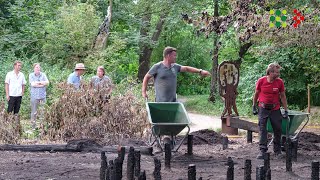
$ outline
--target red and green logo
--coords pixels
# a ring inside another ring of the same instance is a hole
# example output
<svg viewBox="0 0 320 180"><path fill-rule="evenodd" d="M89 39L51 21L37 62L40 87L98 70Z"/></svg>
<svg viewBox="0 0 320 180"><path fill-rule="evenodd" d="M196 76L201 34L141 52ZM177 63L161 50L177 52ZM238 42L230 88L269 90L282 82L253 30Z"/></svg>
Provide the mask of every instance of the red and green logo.
<svg viewBox="0 0 320 180"><path fill-rule="evenodd" d="M285 10L270 10L269 12L270 16L269 20L269 27L271 28L275 27L279 28L281 27L286 28L287 26L287 11ZM293 27L296 28L300 25L303 20L304 22L304 16L296 9L293 10L294 15L293 18L294 24L293 22Z"/></svg>

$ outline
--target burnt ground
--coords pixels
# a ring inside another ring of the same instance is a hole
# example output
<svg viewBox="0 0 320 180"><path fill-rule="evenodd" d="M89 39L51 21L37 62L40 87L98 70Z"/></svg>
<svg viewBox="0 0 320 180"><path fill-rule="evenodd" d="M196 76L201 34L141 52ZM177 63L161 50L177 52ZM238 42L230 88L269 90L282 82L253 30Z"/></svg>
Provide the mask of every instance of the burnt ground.
<svg viewBox="0 0 320 180"><path fill-rule="evenodd" d="M160 158L162 168L161 173L162 179L167 180L187 179L187 170L189 164L196 164L197 178L201 177L204 179L211 179L215 180L226 179L227 169L227 158L231 157L235 163L234 168L234 175L235 179L243 179L244 163L246 159L252 159L252 179L255 179L256 166L263 164L263 161L255 159L258 152L257 134L254 134L254 142L251 144L246 143L246 137L233 138L227 149L223 150L221 142L222 135L213 131L207 130L193 132L194 138L193 156L186 155L187 149L187 145L182 145L179 151L173 154L171 164L171 169L164 168L164 154L158 153L153 156L141 155L141 169L146 171L147 179L153 179L154 161L154 157ZM61 153L40 152L42 153L24 152L0 151L0 179L99 179L100 165L100 153ZM293 162L292 173L286 172L286 168L285 157L279 158L275 158L272 152L272 147L269 148L271 163L271 171L272 179L310 179L311 175L311 162L314 160L320 161L320 137L319 129L308 129L308 132L302 132L299 139L298 159L297 162ZM143 145L143 142L135 140L128 140L128 144L135 145ZM118 155L114 153L107 153L107 159L112 160ZM123 179L126 179L126 164L123 165Z"/></svg>

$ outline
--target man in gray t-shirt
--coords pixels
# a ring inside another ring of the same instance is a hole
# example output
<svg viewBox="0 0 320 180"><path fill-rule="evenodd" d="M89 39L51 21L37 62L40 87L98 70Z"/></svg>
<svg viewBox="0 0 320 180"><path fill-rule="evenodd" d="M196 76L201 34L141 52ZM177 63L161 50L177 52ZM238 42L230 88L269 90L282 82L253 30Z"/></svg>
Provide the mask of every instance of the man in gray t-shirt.
<svg viewBox="0 0 320 180"><path fill-rule="evenodd" d="M182 66L176 63L176 49L171 47L166 47L163 52L163 61L157 63L153 65L149 71L145 76L143 80L142 91L142 95L144 98L148 98L147 91L147 85L150 78L154 77L155 90L156 96L156 102L175 102L176 100L177 75L180 72L185 72L198 73L202 76L208 76L211 74L207 71L188 66Z"/></svg>

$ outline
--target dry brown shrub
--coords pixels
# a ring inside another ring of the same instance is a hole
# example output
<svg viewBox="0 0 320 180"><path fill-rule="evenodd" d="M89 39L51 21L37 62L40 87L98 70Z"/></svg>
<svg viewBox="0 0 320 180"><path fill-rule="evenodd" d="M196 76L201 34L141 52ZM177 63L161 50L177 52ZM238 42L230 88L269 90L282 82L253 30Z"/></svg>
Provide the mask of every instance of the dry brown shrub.
<svg viewBox="0 0 320 180"><path fill-rule="evenodd" d="M19 131L17 128L16 120L17 116L10 114L8 114L5 108L5 102L1 101L0 102L0 143L9 144L17 144L20 136Z"/></svg>
<svg viewBox="0 0 320 180"><path fill-rule="evenodd" d="M60 85L60 87L64 92L61 96L58 101L52 104L45 114L45 127L42 138L47 138L51 140L65 140L85 138L91 138L103 143L120 143L121 139L128 137L141 137L144 130L149 127L144 103L138 101L132 92L128 91L123 95L112 95L108 102L102 102L101 97L101 93L90 89L87 85L83 86L80 90L75 90L65 85Z"/></svg>

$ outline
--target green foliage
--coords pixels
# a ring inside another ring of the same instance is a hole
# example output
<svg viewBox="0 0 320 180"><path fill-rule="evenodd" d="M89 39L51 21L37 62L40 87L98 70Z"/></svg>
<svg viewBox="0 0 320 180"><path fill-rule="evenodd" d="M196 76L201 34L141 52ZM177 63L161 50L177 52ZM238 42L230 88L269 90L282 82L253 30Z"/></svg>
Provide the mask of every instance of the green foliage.
<svg viewBox="0 0 320 180"><path fill-rule="evenodd" d="M84 4L80 4L76 5L65 5L59 9L59 13L56 20L48 22L44 29L47 34L46 38L46 42L42 48L44 54L48 60L52 63L56 63L60 61L64 61L64 63L70 63L77 62L84 57L86 57L90 50L95 36L97 34L100 21L100 19L95 9L92 5Z"/></svg>

